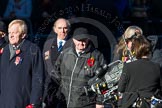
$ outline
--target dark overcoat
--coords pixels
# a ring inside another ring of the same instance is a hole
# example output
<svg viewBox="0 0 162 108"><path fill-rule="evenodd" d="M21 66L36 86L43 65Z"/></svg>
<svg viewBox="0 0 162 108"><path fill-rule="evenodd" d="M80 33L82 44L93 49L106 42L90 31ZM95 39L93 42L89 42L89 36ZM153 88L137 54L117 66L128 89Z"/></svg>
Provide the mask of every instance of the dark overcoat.
<svg viewBox="0 0 162 108"><path fill-rule="evenodd" d="M43 92L43 87L44 73L42 57L40 50L36 45L32 43L27 40L25 40L21 47L19 51L17 51L17 55L15 52L14 58L13 56L10 60L10 54L9 45L8 45L5 47L3 52L2 55L0 67L1 81L1 85L0 104L0 108L24 108L29 104L41 105L41 101Z"/></svg>
<svg viewBox="0 0 162 108"><path fill-rule="evenodd" d="M45 70L46 77L46 81L51 80L50 77L49 77L54 70L54 65L56 61L58 56L59 56L61 51L71 46L72 40L72 38L71 40L69 35L68 38L67 37L66 42L60 52L58 51L57 40L57 36L58 35L54 34L50 36L51 37L47 39L44 45L43 51L43 55ZM56 95L55 91L56 93L58 86L56 83L52 82L49 86L50 86L49 90L48 95L44 101L49 101L45 103L48 103L47 107L49 107L56 108L58 103L58 98L57 100ZM63 101L62 105L64 103Z"/></svg>
<svg viewBox="0 0 162 108"><path fill-rule="evenodd" d="M91 78L95 78L96 70L97 69L101 66L106 63L106 62L102 53L101 53L92 46L94 45L89 44L84 53L82 53L79 57L77 54L74 47L70 47L62 51L57 60L54 67L54 72L51 73L51 77L59 83L60 87L61 88L59 88L61 92L65 97L67 108L95 108L95 105L101 102L96 101L99 100L98 97L96 99L96 93L90 90L87 95L85 88L89 88L89 81ZM89 66L89 60L91 60L92 64L92 66ZM47 81L46 84L48 85ZM59 91L58 94L56 95L59 95ZM63 97L58 97L61 98Z"/></svg>

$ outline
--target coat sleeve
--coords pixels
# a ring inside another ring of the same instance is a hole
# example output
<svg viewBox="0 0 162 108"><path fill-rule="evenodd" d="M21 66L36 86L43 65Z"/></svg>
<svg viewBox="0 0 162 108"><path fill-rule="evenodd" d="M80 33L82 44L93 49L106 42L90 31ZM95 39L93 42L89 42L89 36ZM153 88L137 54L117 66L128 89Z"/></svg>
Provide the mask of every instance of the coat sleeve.
<svg viewBox="0 0 162 108"><path fill-rule="evenodd" d="M31 92L30 103L33 104L37 105L41 105L42 101L43 92L44 78L44 69L43 60L41 52L39 48L34 46L35 47L30 47L32 58L32 87Z"/></svg>
<svg viewBox="0 0 162 108"><path fill-rule="evenodd" d="M104 66L102 65L107 64L107 62L104 57L103 54L97 51L97 55L95 56L98 56L98 63L95 68L94 73L95 71L96 72L96 68L97 70L100 66ZM102 94L97 94L96 97L96 104L99 105L103 105L104 97ZM93 79L93 78L92 77L92 79ZM95 73L95 74L96 74L96 73Z"/></svg>
<svg viewBox="0 0 162 108"><path fill-rule="evenodd" d="M62 61L61 57L62 59L62 55L61 53L58 57L58 58L54 66L54 69L55 70L51 71L51 75L48 77L46 77L44 88L43 100L44 102L45 103L47 104L48 99L47 101L48 93L49 93L51 89L49 88L51 88L51 84L55 83L55 87L56 85L60 85L61 76L60 78L61 75L60 70L61 59ZM58 87L57 88L58 90Z"/></svg>
<svg viewBox="0 0 162 108"><path fill-rule="evenodd" d="M118 86L118 92L122 92L121 93L125 92L128 80L127 71L127 65L125 64L123 68L123 71L120 78Z"/></svg>
<svg viewBox="0 0 162 108"><path fill-rule="evenodd" d="M51 76L54 81L59 84L61 80L61 74L60 69L62 61L63 55L63 53L61 53L58 57L55 63L54 67L54 71L52 73L51 71Z"/></svg>

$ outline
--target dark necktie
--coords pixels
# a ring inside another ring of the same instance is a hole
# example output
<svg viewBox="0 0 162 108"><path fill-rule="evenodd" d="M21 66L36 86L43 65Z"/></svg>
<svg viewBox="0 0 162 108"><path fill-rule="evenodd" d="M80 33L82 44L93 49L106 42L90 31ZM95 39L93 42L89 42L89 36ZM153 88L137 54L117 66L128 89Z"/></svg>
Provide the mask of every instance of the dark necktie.
<svg viewBox="0 0 162 108"><path fill-rule="evenodd" d="M60 41L59 42L58 51L62 51L61 50L63 46L62 43L64 42Z"/></svg>

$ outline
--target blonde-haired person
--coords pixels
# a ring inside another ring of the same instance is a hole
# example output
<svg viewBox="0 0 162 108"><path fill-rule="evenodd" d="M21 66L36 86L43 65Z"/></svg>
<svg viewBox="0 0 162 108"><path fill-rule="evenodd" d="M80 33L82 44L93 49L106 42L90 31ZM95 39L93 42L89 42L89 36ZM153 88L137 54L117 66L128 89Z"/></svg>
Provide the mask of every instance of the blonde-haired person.
<svg viewBox="0 0 162 108"><path fill-rule="evenodd" d="M1 87L0 104L0 108L36 108L40 107L42 102L43 86L44 74L43 65L43 61L42 57L41 52L38 46L34 44L27 40L26 41L27 31L27 26L26 24L23 20L17 19L11 22L8 27L8 30L9 44L5 46L3 51L1 55L0 70Z"/></svg>
<svg viewBox="0 0 162 108"><path fill-rule="evenodd" d="M135 25L131 26L129 26L125 31L124 33L120 38L118 43L115 48L114 53L113 61L118 60L122 60L124 62L129 61L132 56L133 55L131 51L130 50L130 49L132 45L132 41L131 43L132 38L140 36L144 33L143 32L141 28Z"/></svg>
<svg viewBox="0 0 162 108"><path fill-rule="evenodd" d="M16 24L20 26L18 28L19 32L21 32L25 34L27 34L27 26L25 21L18 19L14 19L16 20L11 21L8 26L8 30L9 29L13 26L12 25Z"/></svg>

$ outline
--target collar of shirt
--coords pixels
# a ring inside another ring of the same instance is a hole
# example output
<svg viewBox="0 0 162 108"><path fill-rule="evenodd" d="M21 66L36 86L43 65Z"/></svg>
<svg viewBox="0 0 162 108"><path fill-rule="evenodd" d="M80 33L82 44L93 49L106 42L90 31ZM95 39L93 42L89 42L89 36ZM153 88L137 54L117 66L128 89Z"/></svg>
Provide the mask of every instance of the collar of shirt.
<svg viewBox="0 0 162 108"><path fill-rule="evenodd" d="M67 40L63 40L57 39L57 46L59 46L59 42L62 41L62 46L64 46L64 45L66 41Z"/></svg>
<svg viewBox="0 0 162 108"><path fill-rule="evenodd" d="M20 49L20 48L24 42L25 40L26 39L22 40L21 44L20 42L17 46L15 45L13 45L9 44L12 46L13 50L15 50Z"/></svg>
<svg viewBox="0 0 162 108"><path fill-rule="evenodd" d="M78 56L82 55L85 51L79 52L81 51L76 50L76 52Z"/></svg>

